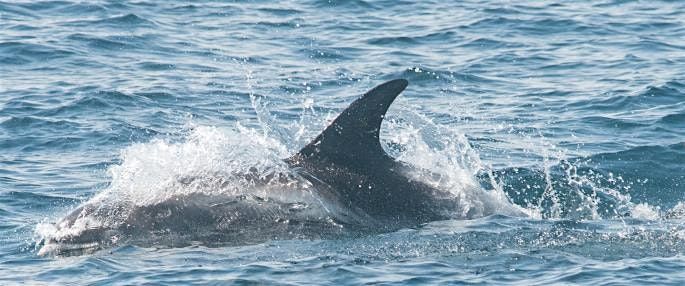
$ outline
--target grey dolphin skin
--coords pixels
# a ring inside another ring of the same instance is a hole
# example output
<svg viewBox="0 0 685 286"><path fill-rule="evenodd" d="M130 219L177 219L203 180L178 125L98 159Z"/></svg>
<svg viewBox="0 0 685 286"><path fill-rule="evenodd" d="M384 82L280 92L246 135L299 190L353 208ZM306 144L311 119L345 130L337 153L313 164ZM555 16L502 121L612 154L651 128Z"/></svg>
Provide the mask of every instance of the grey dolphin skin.
<svg viewBox="0 0 685 286"><path fill-rule="evenodd" d="M318 206L310 203L284 202L277 199L267 199L254 195L214 195L199 193L173 197L151 205L138 206L131 202L92 200L77 208L55 225L57 235L45 238L39 254L83 253L84 249L97 249L124 241L132 243L146 241L154 245L164 244L174 246L184 245L181 241L200 241L205 243L244 244L259 242L274 238L323 238L330 234L339 234L341 229L362 229L374 232L385 232L418 225L431 221L449 219L449 210L455 208L455 198L449 191L437 189L408 175L414 168L394 159L384 151L379 140L381 124L390 105L409 83L403 79L395 79L377 86L352 103L316 138L294 155L284 160L299 180L285 177L263 179L262 189L268 193L276 188L306 189L311 185L320 199L326 202ZM179 179L179 184L190 184L198 178Z"/></svg>
<svg viewBox="0 0 685 286"><path fill-rule="evenodd" d="M286 160L291 167L300 168L299 172L314 182L322 182L334 191L350 209L358 209L376 220L378 227L389 230L437 220L448 219L442 206L450 205L453 201L449 193L406 176L411 167L390 157L383 149L379 140L380 128L386 113L392 102L409 85L406 79L395 79L382 84L371 90L355 101L346 109L318 136L296 154Z"/></svg>

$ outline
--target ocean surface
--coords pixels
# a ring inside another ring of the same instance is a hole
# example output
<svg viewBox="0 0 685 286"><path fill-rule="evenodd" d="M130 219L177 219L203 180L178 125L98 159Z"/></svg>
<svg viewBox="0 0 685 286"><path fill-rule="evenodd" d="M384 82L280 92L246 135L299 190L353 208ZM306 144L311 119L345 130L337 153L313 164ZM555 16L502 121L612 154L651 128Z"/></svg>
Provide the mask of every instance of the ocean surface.
<svg viewBox="0 0 685 286"><path fill-rule="evenodd" d="M528 285L566 284L683 284L685 280L685 3L681 1L529 1L358 1L140 1L0 1L0 284L58 285L321 284L504 284ZM110 200L129 200L142 206L179 189L170 190L169 182L189 175L210 177L218 172L273 165L305 145L354 99L378 84L399 77L411 83L390 109L381 131L381 140L387 152L403 161L438 174L461 200L463 217L386 233L327 238L272 238L256 243L186 241L177 245L121 242L81 255L39 255L39 250L55 232L54 224L80 204L106 194ZM518 216L491 207L494 201L522 211Z"/></svg>

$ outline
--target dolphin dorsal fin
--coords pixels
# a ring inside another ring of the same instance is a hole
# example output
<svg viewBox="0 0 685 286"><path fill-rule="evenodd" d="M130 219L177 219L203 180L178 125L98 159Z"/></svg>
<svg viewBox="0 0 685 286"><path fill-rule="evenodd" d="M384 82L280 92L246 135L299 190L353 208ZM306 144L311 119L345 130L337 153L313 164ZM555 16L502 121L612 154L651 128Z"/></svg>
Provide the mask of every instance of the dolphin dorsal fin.
<svg viewBox="0 0 685 286"><path fill-rule="evenodd" d="M374 88L355 101L338 116L328 127L311 142L289 159L290 161L307 160L314 160L350 166L359 166L361 162L372 160L381 160L389 157L382 148L379 139L380 127L388 108L395 99L408 85L408 81L404 79L396 79L384 83Z"/></svg>

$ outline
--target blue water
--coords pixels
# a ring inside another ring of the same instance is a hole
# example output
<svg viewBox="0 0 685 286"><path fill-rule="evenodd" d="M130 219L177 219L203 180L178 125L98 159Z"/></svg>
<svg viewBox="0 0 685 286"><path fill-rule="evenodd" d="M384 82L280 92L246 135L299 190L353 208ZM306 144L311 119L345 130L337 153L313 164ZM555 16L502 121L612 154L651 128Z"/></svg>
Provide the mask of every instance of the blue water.
<svg viewBox="0 0 685 286"><path fill-rule="evenodd" d="M528 3L489 1L338 1L316 0L281 3L262 1L205 1L190 3L158 1L0 1L0 284L196 284L231 282L238 284L565 284L679 284L685 281L685 63L685 4L679 1L616 1ZM393 78L407 78L411 84L391 108L381 134L387 151L403 160L442 174L464 198L464 219L436 222L391 233L334 239L273 239L257 244L216 246L195 242L175 247L123 243L81 256L38 256L43 239L55 231L49 227L79 204L103 193L141 201L165 194L164 183L172 177L220 170L226 164L264 163L297 151L354 99L377 84ZM526 216L514 216L487 208L489 198L461 192L461 187L476 182L481 193L504 195L504 202L525 211Z"/></svg>

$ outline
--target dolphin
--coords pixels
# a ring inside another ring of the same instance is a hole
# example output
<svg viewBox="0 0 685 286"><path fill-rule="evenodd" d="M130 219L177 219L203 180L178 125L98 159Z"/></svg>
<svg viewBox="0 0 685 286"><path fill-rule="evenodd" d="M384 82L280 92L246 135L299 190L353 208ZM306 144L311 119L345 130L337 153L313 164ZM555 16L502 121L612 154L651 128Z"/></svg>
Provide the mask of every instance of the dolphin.
<svg viewBox="0 0 685 286"><path fill-rule="evenodd" d="M404 79L394 79L372 89L353 102L321 133L299 151L283 161L292 172L264 177L254 176L252 188L260 188L262 194L277 194L279 189L314 190L314 196L294 201L286 197L250 195L213 195L198 193L172 197L154 204L140 206L130 202L109 202L105 199L94 199L82 205L53 225L52 234L44 237L39 254L51 254L80 253L98 249L124 241L141 244L178 246L198 241L208 244L249 244L275 239L335 237L345 233L389 232L408 227L415 227L428 222L453 218L450 214L457 206L458 201L453 193L424 182L411 175L416 169L409 164L396 160L384 151L379 140L380 129L388 108L409 83ZM191 184L198 178L181 178L178 184ZM254 175L247 173L244 178Z"/></svg>

